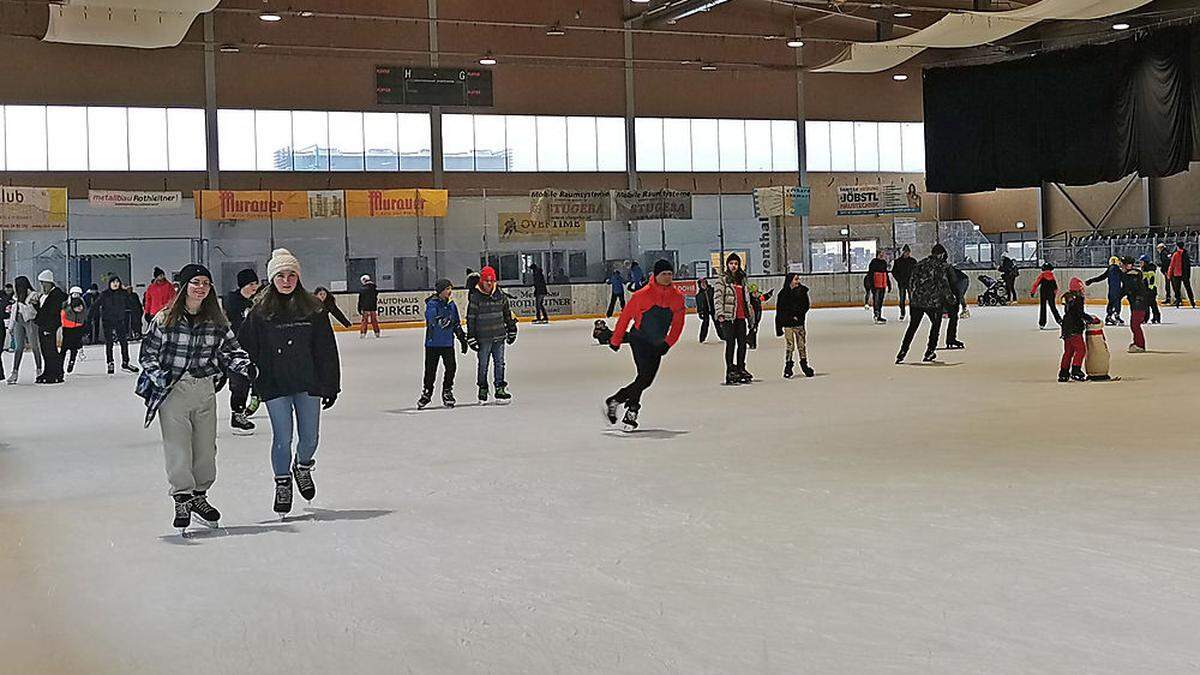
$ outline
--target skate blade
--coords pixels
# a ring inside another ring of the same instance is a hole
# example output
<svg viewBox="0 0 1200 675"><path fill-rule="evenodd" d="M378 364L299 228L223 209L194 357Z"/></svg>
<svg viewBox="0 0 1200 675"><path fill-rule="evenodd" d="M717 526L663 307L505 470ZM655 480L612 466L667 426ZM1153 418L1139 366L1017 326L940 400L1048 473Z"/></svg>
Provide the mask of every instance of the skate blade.
<svg viewBox="0 0 1200 675"><path fill-rule="evenodd" d="M194 521L199 521L199 524L203 525L211 529L217 529L219 526L219 521L210 521L198 515L193 514Z"/></svg>
<svg viewBox="0 0 1200 675"><path fill-rule="evenodd" d="M637 432L637 426L633 426L625 424L621 424L621 431L625 433L630 434Z"/></svg>
<svg viewBox="0 0 1200 675"><path fill-rule="evenodd" d="M233 428L232 431L232 435L237 436L253 436L256 430L246 430Z"/></svg>

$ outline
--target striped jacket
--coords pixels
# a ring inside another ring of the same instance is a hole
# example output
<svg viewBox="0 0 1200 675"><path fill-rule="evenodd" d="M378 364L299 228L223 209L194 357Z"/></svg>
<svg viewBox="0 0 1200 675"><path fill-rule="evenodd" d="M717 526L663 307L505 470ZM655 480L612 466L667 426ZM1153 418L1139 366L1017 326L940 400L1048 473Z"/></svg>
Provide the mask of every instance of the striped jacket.
<svg viewBox="0 0 1200 675"><path fill-rule="evenodd" d="M151 323L147 334L142 340L139 361L142 369L135 392L145 401L147 409L145 427L149 426L172 389L186 374L198 379L212 377L233 372L249 377L250 361L228 326L207 322L195 325L184 319L169 328L163 326L165 311L155 316Z"/></svg>

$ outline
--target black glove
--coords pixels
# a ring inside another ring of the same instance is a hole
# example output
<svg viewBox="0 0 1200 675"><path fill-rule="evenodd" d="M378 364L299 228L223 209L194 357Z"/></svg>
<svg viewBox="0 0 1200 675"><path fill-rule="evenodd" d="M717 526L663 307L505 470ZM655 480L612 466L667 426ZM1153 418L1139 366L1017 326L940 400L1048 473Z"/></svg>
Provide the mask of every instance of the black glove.
<svg viewBox="0 0 1200 675"><path fill-rule="evenodd" d="M478 339L474 336L468 336L466 339L466 345L472 350L477 352L479 350L479 346Z"/></svg>
<svg viewBox="0 0 1200 675"><path fill-rule="evenodd" d="M466 354L468 350L468 343L465 338L459 337L458 340L460 345L461 353Z"/></svg>
<svg viewBox="0 0 1200 675"><path fill-rule="evenodd" d="M615 352L619 352L620 346L617 344L612 344L610 341L608 345L611 350Z"/></svg>
<svg viewBox="0 0 1200 675"><path fill-rule="evenodd" d="M661 355L666 355L670 349L670 345L665 342L661 344L659 351Z"/></svg>
<svg viewBox="0 0 1200 675"><path fill-rule="evenodd" d="M517 334L517 330L515 326L512 326L506 336L506 343L510 345L516 342Z"/></svg>
<svg viewBox="0 0 1200 675"><path fill-rule="evenodd" d="M337 399L337 395L333 393L333 395L322 397L322 409L327 410L331 408L335 404Z"/></svg>
<svg viewBox="0 0 1200 675"><path fill-rule="evenodd" d="M144 319L146 323L150 323L152 321L152 317L149 313L145 313L147 314L144 314Z"/></svg>
<svg viewBox="0 0 1200 675"><path fill-rule="evenodd" d="M215 393L219 393L225 386L228 380L228 376L221 374L214 377L214 389Z"/></svg>

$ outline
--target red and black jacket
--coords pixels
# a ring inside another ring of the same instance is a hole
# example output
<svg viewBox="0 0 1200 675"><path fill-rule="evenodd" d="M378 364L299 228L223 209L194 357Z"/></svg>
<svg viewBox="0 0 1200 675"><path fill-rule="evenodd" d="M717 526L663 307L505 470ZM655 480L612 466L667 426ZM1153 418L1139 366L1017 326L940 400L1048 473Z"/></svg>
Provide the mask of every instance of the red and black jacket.
<svg viewBox="0 0 1200 675"><path fill-rule="evenodd" d="M625 339L627 330L630 341L636 341L649 345L660 345L664 343L669 347L674 345L682 333L686 314L684 296L673 286L662 286L653 281L634 293L620 315L610 342L614 346L619 346ZM633 328L628 327L632 321Z"/></svg>

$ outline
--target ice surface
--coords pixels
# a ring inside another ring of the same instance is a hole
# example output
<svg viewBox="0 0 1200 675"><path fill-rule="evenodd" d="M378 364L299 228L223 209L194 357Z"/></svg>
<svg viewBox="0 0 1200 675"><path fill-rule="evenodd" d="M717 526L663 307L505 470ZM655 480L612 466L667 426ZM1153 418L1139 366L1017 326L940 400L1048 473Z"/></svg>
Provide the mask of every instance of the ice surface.
<svg viewBox="0 0 1200 675"><path fill-rule="evenodd" d="M782 381L782 342L768 329L748 365L762 383L723 388L722 346L697 344L694 317L645 398L639 434L604 431L599 401L633 376L631 359L590 342L590 320L526 326L509 354L512 406L474 408L473 361L459 356L459 409L413 412L419 391L422 330L391 331L378 341L341 335L345 393L323 422L313 509L298 499L294 523L273 519L268 422L261 411L257 436L236 438L221 426L218 481L209 498L223 513L224 529L181 540L173 530L157 427L145 431L132 375L103 376L103 353L93 348L66 386L0 388L0 673L533 673L1196 672L1200 667L1200 465L1195 430L1200 312L1166 310L1168 325L1148 328L1151 354L1127 355L1128 329L1109 328L1116 383L1058 384L1058 332L1036 330L1033 308L980 309L961 325L964 352L943 352L941 366L894 366L901 325L873 326L864 310L816 310L809 315L809 346L818 378Z"/></svg>

